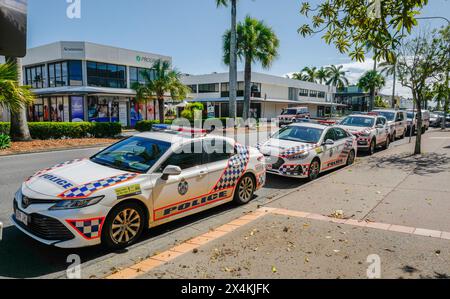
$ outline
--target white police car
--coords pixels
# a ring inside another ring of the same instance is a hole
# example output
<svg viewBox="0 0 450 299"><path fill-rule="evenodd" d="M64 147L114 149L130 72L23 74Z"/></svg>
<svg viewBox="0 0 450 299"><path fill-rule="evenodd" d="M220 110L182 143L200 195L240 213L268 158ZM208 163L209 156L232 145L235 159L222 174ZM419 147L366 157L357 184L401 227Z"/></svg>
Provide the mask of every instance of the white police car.
<svg viewBox="0 0 450 299"><path fill-rule="evenodd" d="M266 173L263 155L258 150L238 144L234 140L217 136L206 135L204 131L197 131L174 127L158 126L156 131L141 134L119 142L88 159L66 162L40 171L28 179L15 195L12 221L24 233L45 244L63 248L75 248L102 244L112 248L123 248L135 242L145 229L157 226L234 200L238 204L246 204L254 197L254 191L264 186Z"/></svg>
<svg viewBox="0 0 450 299"><path fill-rule="evenodd" d="M357 137L358 150L365 151L370 155L374 155L376 148L381 146L385 149L388 149L390 145L390 128L387 120L384 116L380 116L376 113L370 113L366 115L351 115L345 118L340 123L338 126L348 131Z"/></svg>
<svg viewBox="0 0 450 299"><path fill-rule="evenodd" d="M266 157L267 172L281 176L303 178L316 179L320 173L326 171L339 167L353 164L357 154L357 147L356 138L344 129L334 127L321 124L303 122L305 123L295 123L280 130L273 135L269 140L262 144L258 144L258 148Z"/></svg>

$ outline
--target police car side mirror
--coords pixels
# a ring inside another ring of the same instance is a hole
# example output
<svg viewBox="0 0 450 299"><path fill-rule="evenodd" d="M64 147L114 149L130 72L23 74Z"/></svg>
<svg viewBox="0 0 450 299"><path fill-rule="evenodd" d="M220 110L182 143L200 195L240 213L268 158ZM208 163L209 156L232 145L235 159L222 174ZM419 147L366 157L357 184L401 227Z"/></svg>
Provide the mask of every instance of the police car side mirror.
<svg viewBox="0 0 450 299"><path fill-rule="evenodd" d="M325 145L334 145L335 143L333 140L329 139L325 141L324 144Z"/></svg>
<svg viewBox="0 0 450 299"><path fill-rule="evenodd" d="M180 167L171 165L169 165L164 169L162 177L163 180L167 180L170 176L176 176L181 175L182 171Z"/></svg>

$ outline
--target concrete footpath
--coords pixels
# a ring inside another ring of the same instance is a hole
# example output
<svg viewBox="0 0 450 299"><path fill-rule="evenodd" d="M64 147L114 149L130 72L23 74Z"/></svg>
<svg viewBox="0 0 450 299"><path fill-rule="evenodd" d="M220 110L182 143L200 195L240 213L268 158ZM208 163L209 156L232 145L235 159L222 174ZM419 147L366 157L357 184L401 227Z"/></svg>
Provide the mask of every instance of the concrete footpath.
<svg viewBox="0 0 450 299"><path fill-rule="evenodd" d="M185 241L168 251L143 261L139 264L115 274L112 278L368 278L368 268L374 277L389 278L450 278L450 132L432 131L424 136L424 155L412 157L413 144L404 144L379 153L368 159L360 160L352 167L335 172L288 194L274 199L263 207L197 238Z"/></svg>

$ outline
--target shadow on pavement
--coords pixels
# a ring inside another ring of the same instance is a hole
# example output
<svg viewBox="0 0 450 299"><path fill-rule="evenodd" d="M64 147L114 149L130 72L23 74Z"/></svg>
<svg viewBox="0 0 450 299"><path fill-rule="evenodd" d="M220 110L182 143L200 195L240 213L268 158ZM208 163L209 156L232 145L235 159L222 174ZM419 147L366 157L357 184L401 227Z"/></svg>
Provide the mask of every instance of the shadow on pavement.
<svg viewBox="0 0 450 299"><path fill-rule="evenodd" d="M432 174L436 174L449 171L450 169L450 160L448 156L444 154L433 153L429 153L418 156L412 155L408 153L404 153L402 154L398 154L382 157L374 157L369 160L369 164L371 167L384 168L396 168L409 171L413 171L414 174L422 176Z"/></svg>
<svg viewBox="0 0 450 299"><path fill-rule="evenodd" d="M65 272L72 262L67 262L67 256L74 254L79 255L83 264L90 262L96 259L103 259L116 254L126 254L128 249L116 252L111 251L99 246L77 249L62 249L42 244L25 235L12 225L4 229L3 234L3 239L0 243L0 277L9 278L36 278L61 272L64 277ZM211 217L216 217L220 214L236 208L235 203L228 203L221 206L184 218L175 221L149 230L145 232L138 243L132 246L138 246L161 238L170 233Z"/></svg>

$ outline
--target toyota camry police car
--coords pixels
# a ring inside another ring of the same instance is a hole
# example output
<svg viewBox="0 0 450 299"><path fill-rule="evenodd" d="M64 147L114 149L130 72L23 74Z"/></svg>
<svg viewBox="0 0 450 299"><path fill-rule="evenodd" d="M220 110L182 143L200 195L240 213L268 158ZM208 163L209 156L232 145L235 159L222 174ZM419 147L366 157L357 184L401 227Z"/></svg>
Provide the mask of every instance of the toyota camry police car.
<svg viewBox="0 0 450 299"><path fill-rule="evenodd" d="M351 115L343 119L339 126L340 127L347 130L357 137L358 150L368 152L369 155L373 155L377 147L383 146L384 149L388 149L390 144L390 128L387 119L383 116L378 115L376 112L372 114L362 115Z"/></svg>
<svg viewBox="0 0 450 299"><path fill-rule="evenodd" d="M317 178L321 172L327 171L341 166L353 164L357 153L357 148L356 137L352 135L344 129L328 126L322 124L310 123L295 123L280 130L276 133L266 142L258 145L258 148L266 157L267 172L274 174L288 177L307 178L313 180Z"/></svg>
<svg viewBox="0 0 450 299"><path fill-rule="evenodd" d="M206 135L204 131L197 131L174 127L158 126L156 131L141 134L119 142L88 159L70 161L39 171L22 184L14 199L14 213L11 220L21 231L42 243L62 248L75 248L101 244L114 248L123 248L135 242L145 229L157 226L234 200L238 204L248 203L253 197L255 191L264 185L266 173L263 155L257 149L244 146L224 137Z"/></svg>

